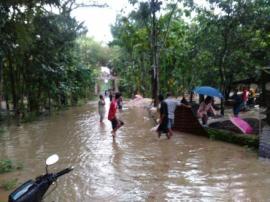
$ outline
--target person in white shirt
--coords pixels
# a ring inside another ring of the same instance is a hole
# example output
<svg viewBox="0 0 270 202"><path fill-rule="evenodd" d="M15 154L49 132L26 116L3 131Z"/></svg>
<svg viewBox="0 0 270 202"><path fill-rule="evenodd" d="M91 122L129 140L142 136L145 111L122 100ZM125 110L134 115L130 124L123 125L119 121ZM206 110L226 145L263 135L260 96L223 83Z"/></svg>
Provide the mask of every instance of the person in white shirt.
<svg viewBox="0 0 270 202"><path fill-rule="evenodd" d="M169 92L168 94L167 92L167 99L165 99L166 105L167 103L168 113L168 122L167 126L168 130L168 138L170 138L173 134L172 128L174 124L175 113L176 107L181 105L185 107L189 108L191 107L182 103L178 100L173 97L172 95L173 94Z"/></svg>

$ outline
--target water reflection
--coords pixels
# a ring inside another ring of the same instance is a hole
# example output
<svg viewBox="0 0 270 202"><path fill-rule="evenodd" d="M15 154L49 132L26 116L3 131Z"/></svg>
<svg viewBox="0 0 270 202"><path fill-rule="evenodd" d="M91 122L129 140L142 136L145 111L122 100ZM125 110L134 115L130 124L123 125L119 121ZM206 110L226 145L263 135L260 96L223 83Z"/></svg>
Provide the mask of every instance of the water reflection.
<svg viewBox="0 0 270 202"><path fill-rule="evenodd" d="M270 165L268 161L258 160L256 154L241 147L196 136L176 133L170 141L163 135L160 140L155 133L149 131L153 126L151 119L145 118L147 114L143 109L131 108L123 111L120 116L126 124L118 132L114 142L111 136L111 126L109 121L105 120L103 124L99 123L96 103L90 103L85 106L74 108L44 120L25 124L19 127L11 126L1 138L0 143L1 158L5 157L24 162L25 168L20 172L16 174L20 182L36 176L44 172L44 161L50 154L57 153L60 157L60 161L50 169L54 172L71 165L75 167L74 171L60 179L57 188L45 201L73 202L78 201L86 202L91 201L266 201L270 198L269 187Z"/></svg>

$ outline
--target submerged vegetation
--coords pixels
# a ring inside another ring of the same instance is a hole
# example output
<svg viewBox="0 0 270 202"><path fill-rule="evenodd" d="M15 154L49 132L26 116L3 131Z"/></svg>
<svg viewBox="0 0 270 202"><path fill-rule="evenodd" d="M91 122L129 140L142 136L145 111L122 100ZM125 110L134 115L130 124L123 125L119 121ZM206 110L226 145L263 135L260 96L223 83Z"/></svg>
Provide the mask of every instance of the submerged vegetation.
<svg viewBox="0 0 270 202"><path fill-rule="evenodd" d="M19 170L23 169L23 164L20 162L14 162L9 159L2 159L4 160L0 160L0 174L11 172L17 170Z"/></svg>
<svg viewBox="0 0 270 202"><path fill-rule="evenodd" d="M259 137L255 135L238 134L230 131L222 130L218 129L208 128L206 130L209 138L213 140L218 140L235 144L243 146L246 146L255 150L258 150L259 146Z"/></svg>
<svg viewBox="0 0 270 202"><path fill-rule="evenodd" d="M15 162L9 159L2 159L4 160L0 160L0 174L8 173L11 172L21 170L23 169L23 164L20 162ZM7 191L14 189L16 187L18 179L16 179L12 178L12 179L5 180L0 182L0 188L1 188Z"/></svg>
<svg viewBox="0 0 270 202"><path fill-rule="evenodd" d="M16 179L12 179L1 182L0 187L1 187L5 190L8 191L14 189L16 187L18 180L19 179L14 178Z"/></svg>

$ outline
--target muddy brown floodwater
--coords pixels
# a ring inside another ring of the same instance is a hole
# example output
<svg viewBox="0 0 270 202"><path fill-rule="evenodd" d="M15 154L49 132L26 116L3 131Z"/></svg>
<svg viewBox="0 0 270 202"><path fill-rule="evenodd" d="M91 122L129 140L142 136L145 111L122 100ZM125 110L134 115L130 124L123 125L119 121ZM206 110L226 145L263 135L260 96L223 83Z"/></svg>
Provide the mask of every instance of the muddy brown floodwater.
<svg viewBox="0 0 270 202"><path fill-rule="evenodd" d="M50 171L56 171L69 166L75 166L74 171L59 179L57 189L43 201L48 202L78 202L101 201L240 201L270 201L270 163L266 160L258 159L256 153L245 148L188 134L176 133L170 141L163 136L159 140L154 132L149 131L153 126L152 120L148 118L148 114L143 108L133 108L125 109L120 115L125 124L118 132L115 142L112 140L110 123L106 120L101 126L98 121L97 106L96 102L91 102L83 106L74 108L42 120L17 126L10 126L0 138L0 157L23 162L25 167L22 171L0 176L0 180L7 178L18 178L19 184L44 172L44 160L50 155L56 153L60 156L59 162L51 167ZM0 191L0 200L7 201L7 192Z"/></svg>

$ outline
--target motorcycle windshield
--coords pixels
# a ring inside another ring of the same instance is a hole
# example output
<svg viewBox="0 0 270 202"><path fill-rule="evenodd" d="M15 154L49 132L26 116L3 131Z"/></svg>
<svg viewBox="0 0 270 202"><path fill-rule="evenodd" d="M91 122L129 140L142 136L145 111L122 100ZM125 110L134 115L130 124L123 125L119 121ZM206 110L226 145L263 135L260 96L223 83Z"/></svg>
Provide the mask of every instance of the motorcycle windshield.
<svg viewBox="0 0 270 202"><path fill-rule="evenodd" d="M32 180L30 180L28 181L23 184L13 192L10 195L10 201L13 202L17 202L15 201L21 197L21 196L25 194L34 183L34 181Z"/></svg>

